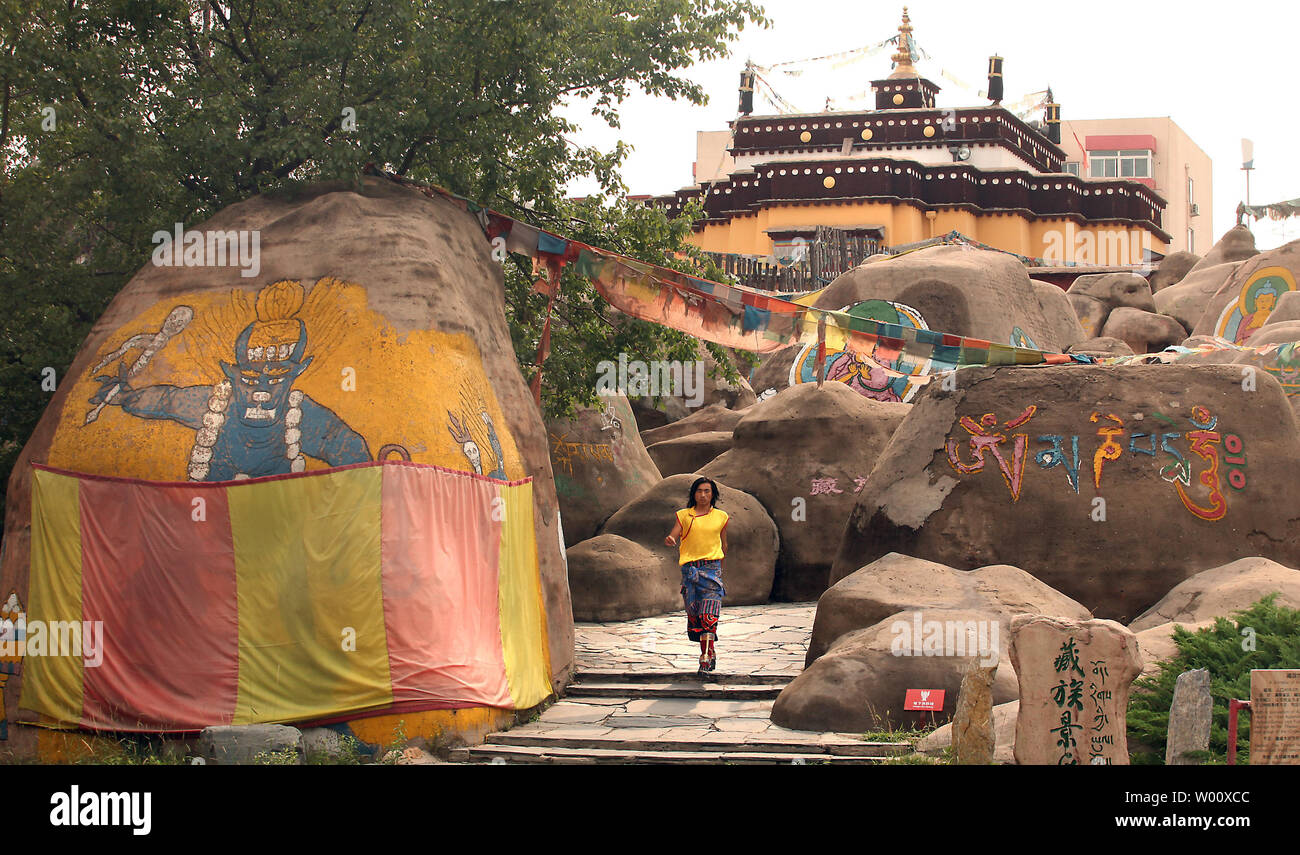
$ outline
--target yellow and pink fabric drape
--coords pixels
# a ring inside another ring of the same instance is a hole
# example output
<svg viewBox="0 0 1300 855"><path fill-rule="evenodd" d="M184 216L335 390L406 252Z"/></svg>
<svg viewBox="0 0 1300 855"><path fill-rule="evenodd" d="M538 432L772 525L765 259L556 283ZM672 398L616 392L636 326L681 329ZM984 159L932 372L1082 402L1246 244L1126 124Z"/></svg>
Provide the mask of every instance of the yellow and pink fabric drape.
<svg viewBox="0 0 1300 855"><path fill-rule="evenodd" d="M386 462L239 482L205 484L152 482L80 475L37 466L33 481L32 552L28 622L102 621L103 660L95 666L83 655L29 655L25 658L21 706L65 726L124 731L191 731L210 725L310 721L364 713L483 706L521 709L536 705L550 693L546 632L535 543L531 480L506 482L427 465Z"/></svg>

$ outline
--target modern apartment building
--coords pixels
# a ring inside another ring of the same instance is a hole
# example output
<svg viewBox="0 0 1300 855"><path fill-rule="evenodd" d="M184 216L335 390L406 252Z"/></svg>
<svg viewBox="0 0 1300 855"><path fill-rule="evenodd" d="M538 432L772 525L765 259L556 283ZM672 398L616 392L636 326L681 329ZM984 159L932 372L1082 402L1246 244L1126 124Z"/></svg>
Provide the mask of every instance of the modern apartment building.
<svg viewBox="0 0 1300 855"><path fill-rule="evenodd" d="M1132 180L1146 185L1166 200L1162 226L1171 237L1169 251L1184 250L1204 255L1216 239L1212 221L1212 163L1208 155L1168 116L1131 119L1062 120L1060 148L1066 152L1065 171L1088 181Z"/></svg>

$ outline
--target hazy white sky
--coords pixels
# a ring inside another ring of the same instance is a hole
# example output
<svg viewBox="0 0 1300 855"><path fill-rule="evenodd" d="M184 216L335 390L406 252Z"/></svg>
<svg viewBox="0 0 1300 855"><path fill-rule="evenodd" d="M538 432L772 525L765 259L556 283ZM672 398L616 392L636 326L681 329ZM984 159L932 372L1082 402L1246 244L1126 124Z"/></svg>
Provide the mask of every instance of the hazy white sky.
<svg viewBox="0 0 1300 855"><path fill-rule="evenodd" d="M1255 169L1251 177L1251 203L1260 204L1300 197L1300 158L1295 151L1300 132L1300 111L1296 105L1296 41L1300 4L1275 0L1163 2L1107 0L1054 4L984 0L913 0L907 4L917 44L931 57L917 64L922 73L941 86L938 106L977 106L987 102L940 76L940 68L977 89L985 86L987 57L996 52L1004 57L1005 104L1050 85L1066 119L1170 116L1213 161L1213 229L1216 239L1235 223L1235 207L1245 196L1240 139L1253 139ZM635 94L620 107L622 129L611 129L576 104L567 114L583 126L575 141L609 149L618 138L635 147L623 170L630 192L663 194L691 184L696 130L723 130L736 114L738 75L747 57L760 65L813 57L874 44L896 34L903 3L872 0L768 0L763 4L773 23L769 29L747 28L733 45L730 59L696 65L685 73L707 91L711 102L703 107ZM822 63L818 78L769 75L779 92L802 110L820 111L826 95L845 99L869 89L869 81L889 75L889 50L836 70ZM1300 218L1287 221L1251 223L1259 248L1269 248L1300 237ZM759 97L754 112L777 112ZM593 185L573 185L575 195L592 191Z"/></svg>

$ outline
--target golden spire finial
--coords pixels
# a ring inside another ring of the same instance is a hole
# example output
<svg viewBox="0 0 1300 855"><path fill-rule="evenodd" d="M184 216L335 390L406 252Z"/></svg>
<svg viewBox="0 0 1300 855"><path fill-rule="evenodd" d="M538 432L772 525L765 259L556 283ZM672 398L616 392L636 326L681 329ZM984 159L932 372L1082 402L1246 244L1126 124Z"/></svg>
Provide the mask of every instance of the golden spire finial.
<svg viewBox="0 0 1300 855"><path fill-rule="evenodd" d="M895 69L890 76L891 78L904 77L918 77L919 73L912 64L911 53L911 37L912 29L906 6L903 6L902 22L899 27L898 46L897 52L890 58L895 64Z"/></svg>

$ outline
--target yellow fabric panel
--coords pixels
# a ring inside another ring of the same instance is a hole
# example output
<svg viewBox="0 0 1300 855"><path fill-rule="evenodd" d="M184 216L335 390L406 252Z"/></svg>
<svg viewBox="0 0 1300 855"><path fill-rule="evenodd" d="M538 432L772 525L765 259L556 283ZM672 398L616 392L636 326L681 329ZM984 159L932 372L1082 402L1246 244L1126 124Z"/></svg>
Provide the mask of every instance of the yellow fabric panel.
<svg viewBox="0 0 1300 855"><path fill-rule="evenodd" d="M343 470L308 478L295 478L227 488L234 544L239 622L239 678L234 724L287 722L376 707L392 703L381 581L380 519L382 466Z"/></svg>
<svg viewBox="0 0 1300 855"><path fill-rule="evenodd" d="M500 488L504 514L499 569L499 599L501 634L507 678L516 709L525 709L538 704L550 694L549 668L546 659L547 641L535 540L533 501L533 484L529 483Z"/></svg>
<svg viewBox="0 0 1300 855"><path fill-rule="evenodd" d="M791 301L801 305L811 307L826 289L822 288L815 291L804 294Z"/></svg>
<svg viewBox="0 0 1300 855"><path fill-rule="evenodd" d="M680 541L679 565L702 560L721 560L724 556L721 541L721 534L730 516L726 512L713 507L703 515L695 516L694 508L677 510L677 519L681 526L683 535Z"/></svg>
<svg viewBox="0 0 1300 855"><path fill-rule="evenodd" d="M82 621L82 569L79 484L78 479L37 469L33 471L32 495L31 568L27 611L27 647L32 653L37 650L33 630L38 621L49 627L54 621ZM81 721L83 705L84 664L82 656L50 655L51 633L45 633L45 655L26 655L22 666L23 678L20 706L43 714L61 722L74 723Z"/></svg>

